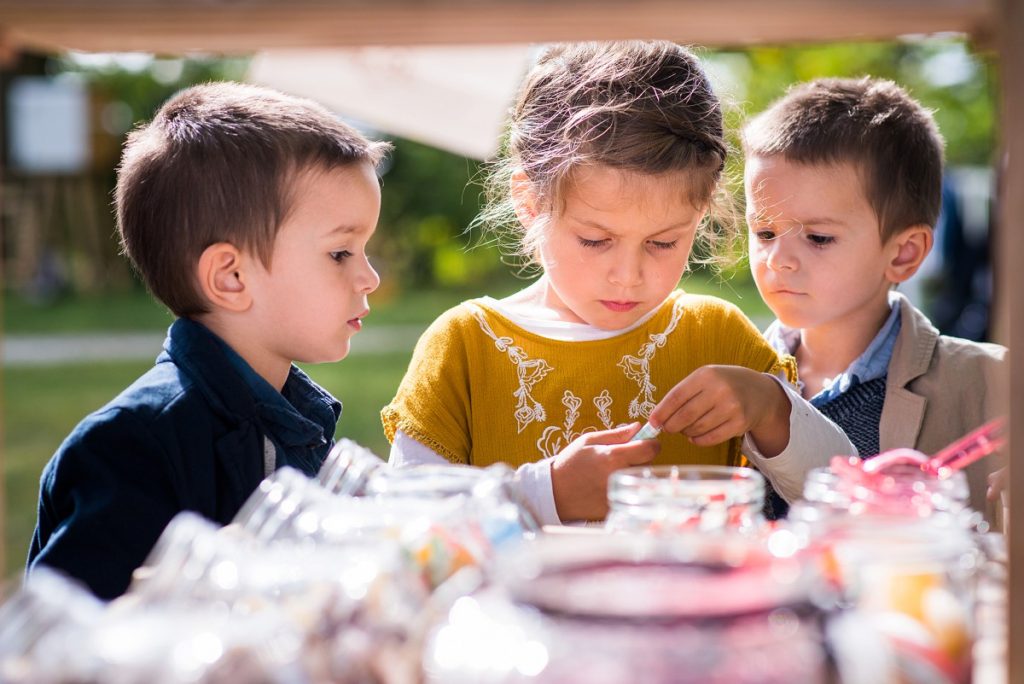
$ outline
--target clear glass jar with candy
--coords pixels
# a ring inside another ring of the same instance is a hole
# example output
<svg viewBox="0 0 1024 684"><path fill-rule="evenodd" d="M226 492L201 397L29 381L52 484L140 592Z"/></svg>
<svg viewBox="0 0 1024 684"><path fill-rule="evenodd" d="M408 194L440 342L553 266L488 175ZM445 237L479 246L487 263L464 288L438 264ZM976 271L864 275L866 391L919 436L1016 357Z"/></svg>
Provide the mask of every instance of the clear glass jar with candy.
<svg viewBox="0 0 1024 684"><path fill-rule="evenodd" d="M916 517L925 517L937 511L970 518L969 503L969 489L965 472L955 471L942 478L923 472L919 467L905 464L890 467L868 478L843 477L830 467L819 467L808 472L804 486L802 500L794 503L790 510L790 519L819 519L836 514L860 514L867 513Z"/></svg>
<svg viewBox="0 0 1024 684"><path fill-rule="evenodd" d="M493 683L546 682L599 684L635 681L656 684L754 683L778 684L831 682L833 673L824 643L822 606L817 602L819 584L813 569L797 556L773 557L765 546L739 534L677 536L670 539L625 533L613 535L546 536L521 546L498 560L495 584L456 600L431 633L423 654L426 682L489 684Z"/></svg>
<svg viewBox="0 0 1024 684"><path fill-rule="evenodd" d="M898 684L965 684L970 681L973 666L972 649L977 634L975 617L976 583L983 558L973 536L954 515L940 512L921 517L871 513L834 517L823 523L810 548L818 553L820 562L850 606L855 608L866 629L876 637L872 674L857 681L883 681ZM852 653L850 659L863 658L863 653Z"/></svg>
<svg viewBox="0 0 1024 684"><path fill-rule="evenodd" d="M350 440L344 439L338 441L329 453L317 476L318 483L330 492L344 496L371 497L398 499L442 499L460 496L474 497L479 504L490 501L498 515L512 515L520 528L519 532L537 532L540 528L536 514L528 503L520 494L515 482L515 472L503 464L482 468L454 465L424 465L392 468L369 450Z"/></svg>
<svg viewBox="0 0 1024 684"><path fill-rule="evenodd" d="M607 530L659 534L697 531L706 532L732 530L744 533L756 533L764 524L763 509L766 483L760 473L750 468L719 466L683 466L675 465L621 469L610 475L608 489L609 513L606 523Z"/></svg>

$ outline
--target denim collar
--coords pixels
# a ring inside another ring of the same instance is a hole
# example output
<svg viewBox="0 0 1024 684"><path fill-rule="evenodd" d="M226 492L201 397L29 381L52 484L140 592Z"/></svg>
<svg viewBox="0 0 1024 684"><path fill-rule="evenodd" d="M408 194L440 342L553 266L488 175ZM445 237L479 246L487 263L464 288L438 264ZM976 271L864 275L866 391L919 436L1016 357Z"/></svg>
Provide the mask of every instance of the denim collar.
<svg viewBox="0 0 1024 684"><path fill-rule="evenodd" d="M897 338L901 328L900 297L896 292L891 292L888 299L890 314L874 338L861 355L854 360L846 370L835 377L809 400L812 405L819 407L838 397L858 384L886 376ZM765 338L777 352L794 355L800 344L800 330L786 327L776 319L764 333ZM799 383L802 392L803 384Z"/></svg>
<svg viewBox="0 0 1024 684"><path fill-rule="evenodd" d="M316 472L330 447L337 421L341 413L341 403L292 364L281 393L253 370L251 366L226 343L202 324L182 317L171 324L160 360L172 360L188 373L214 405L242 420L247 419L256 421L278 450L277 466L293 465L306 472Z"/></svg>

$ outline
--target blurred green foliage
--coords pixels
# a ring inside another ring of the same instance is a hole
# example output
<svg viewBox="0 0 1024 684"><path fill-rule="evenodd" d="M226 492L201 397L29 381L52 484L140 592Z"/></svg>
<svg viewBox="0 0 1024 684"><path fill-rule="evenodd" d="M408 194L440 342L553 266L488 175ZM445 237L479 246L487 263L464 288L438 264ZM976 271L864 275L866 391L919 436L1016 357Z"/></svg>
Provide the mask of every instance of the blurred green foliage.
<svg viewBox="0 0 1024 684"><path fill-rule="evenodd" d="M738 50L709 51L702 54L718 81L719 91L728 105L728 129L735 135L746 118L762 110L794 83L822 77L847 77L872 76L891 79L903 86L926 107L932 110L947 143L947 163L954 164L991 164L995 141L997 73L991 57L976 52L960 37L920 38L896 42L838 43L782 47L755 47ZM732 169L741 168L739 159L734 157Z"/></svg>
<svg viewBox="0 0 1024 684"><path fill-rule="evenodd" d="M869 74L893 79L905 86L926 106L933 110L947 142L947 157L950 164L988 164L992 160L996 134L995 66L989 57L977 54L961 37L947 36L888 42L844 43L699 51L724 102L734 151L727 168L731 189L738 198L742 166L736 134L746 117L763 109L792 83L822 76L856 76ZM395 150L384 171L384 198L379 229L371 247L385 282L380 295L385 298L426 287L507 288L512 268L503 263L496 248L465 232L481 204L480 169L479 163L405 139L396 139ZM165 99L179 89L198 82L220 79L244 79L246 59L132 57L126 62L74 55L49 59L47 71L54 74L73 73L88 80L99 102L106 146L99 144L98 162L105 168L104 202L108 202L116 160L125 133L137 122L147 120ZM112 216L100 239L116 252ZM726 271L727 277L746 279L746 269L742 261Z"/></svg>

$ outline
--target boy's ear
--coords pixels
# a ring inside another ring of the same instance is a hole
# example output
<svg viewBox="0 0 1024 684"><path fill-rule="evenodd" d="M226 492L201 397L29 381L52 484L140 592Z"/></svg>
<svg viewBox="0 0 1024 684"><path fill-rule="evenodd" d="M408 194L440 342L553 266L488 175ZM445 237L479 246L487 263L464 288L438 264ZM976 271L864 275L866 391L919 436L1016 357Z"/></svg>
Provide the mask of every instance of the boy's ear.
<svg viewBox="0 0 1024 684"><path fill-rule="evenodd" d="M252 294L246 286L245 269L247 265L247 256L230 243L220 242L211 245L204 250L199 259L197 267L197 277L203 295L212 306L234 312L243 312L252 306Z"/></svg>
<svg viewBox="0 0 1024 684"><path fill-rule="evenodd" d="M529 228L537 218L539 213L538 200L534 186L525 171L518 169L511 175L510 190L516 216L524 228Z"/></svg>
<svg viewBox="0 0 1024 684"><path fill-rule="evenodd" d="M934 237L932 227L922 224L907 228L890 238L887 251L888 261L886 267L886 278L893 283L902 283L914 275L932 249Z"/></svg>

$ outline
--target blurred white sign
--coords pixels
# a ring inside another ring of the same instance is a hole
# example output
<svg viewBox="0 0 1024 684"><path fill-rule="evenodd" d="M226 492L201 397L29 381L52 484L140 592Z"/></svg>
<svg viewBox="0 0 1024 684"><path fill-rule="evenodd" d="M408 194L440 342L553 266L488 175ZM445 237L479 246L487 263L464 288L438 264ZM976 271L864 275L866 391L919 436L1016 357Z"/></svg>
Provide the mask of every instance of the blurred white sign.
<svg viewBox="0 0 1024 684"><path fill-rule="evenodd" d="M39 174L76 173L85 169L90 159L89 134L90 128L87 87L78 79L26 76L13 79L9 88L6 117L10 169L24 173Z"/></svg>

